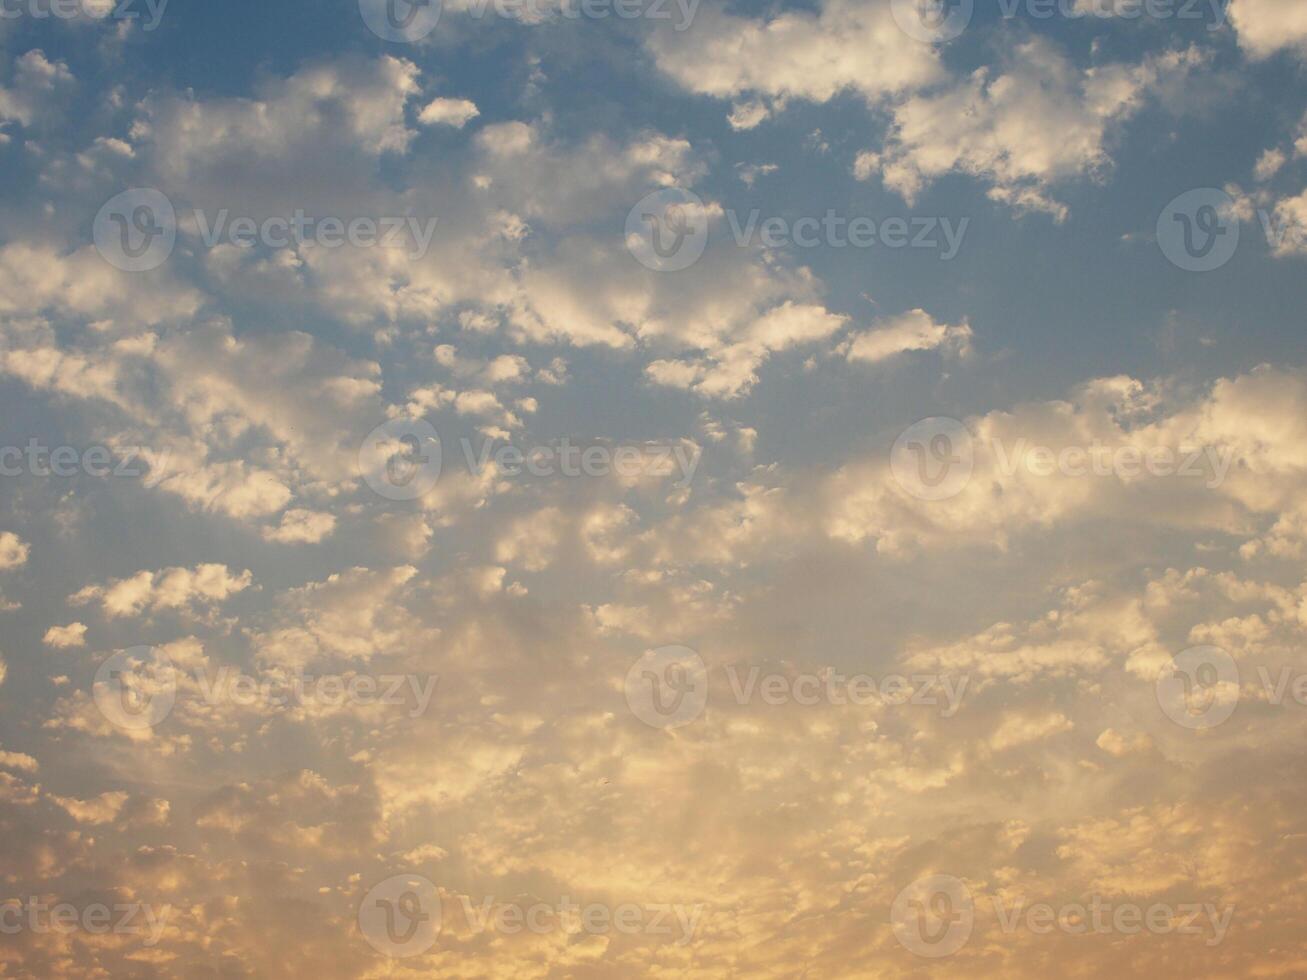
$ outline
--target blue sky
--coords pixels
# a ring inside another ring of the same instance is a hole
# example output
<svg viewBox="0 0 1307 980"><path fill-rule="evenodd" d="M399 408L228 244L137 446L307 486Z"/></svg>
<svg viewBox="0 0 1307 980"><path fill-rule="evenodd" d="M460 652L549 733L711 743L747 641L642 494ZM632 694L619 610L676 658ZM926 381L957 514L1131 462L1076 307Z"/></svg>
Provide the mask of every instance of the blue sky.
<svg viewBox="0 0 1307 980"><path fill-rule="evenodd" d="M929 39L929 0L693 5L685 30L652 16L594 19L542 0L529 22L447 1L423 38L388 42L367 27L376 1L167 3L152 30L95 0L70 19L43 17L44 0L6 0L0 26L0 761L2 974L18 976L800 976L1043 976L1071 961L1126 975L1291 975L1303 962L1300 764L1307 639L1307 377L1302 360L1307 248L1307 16L1294 0L1229 0L1228 9L1113 0L963 5L959 30ZM1099 902L1212 909L1204 931L1036 928L1007 908ZM632 930L565 925L565 899L641 910ZM98 903L161 915L162 931L96 930L82 915ZM488 908L549 908L549 926L516 931L472 914ZM27 913L42 896L75 908L78 925L60 930ZM682 912L680 941L652 922L662 907ZM923 897L940 930L902 911ZM854 222L874 230L873 244L848 243Z"/></svg>

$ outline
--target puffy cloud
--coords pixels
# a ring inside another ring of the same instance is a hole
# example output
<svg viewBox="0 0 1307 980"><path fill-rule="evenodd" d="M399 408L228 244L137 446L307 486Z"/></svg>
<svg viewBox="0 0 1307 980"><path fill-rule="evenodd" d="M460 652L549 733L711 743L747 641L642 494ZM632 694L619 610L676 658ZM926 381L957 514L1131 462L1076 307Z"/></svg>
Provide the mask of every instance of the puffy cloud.
<svg viewBox="0 0 1307 980"><path fill-rule="evenodd" d="M58 649L67 649L85 646L85 636L87 628L84 624L75 622L65 626L52 627L44 634L43 643L48 646Z"/></svg>
<svg viewBox="0 0 1307 980"><path fill-rule="evenodd" d="M77 606L97 601L110 619L135 617L147 612L175 611L188 616L197 615L202 607L213 608L252 585L252 572L233 573L225 564L199 564L194 568L174 567L155 572L144 570L126 579L111 580L107 585L89 585L70 597L70 603Z"/></svg>
<svg viewBox="0 0 1307 980"><path fill-rule="evenodd" d="M2 531L0 535L0 570L7 570L19 567L26 563L30 553L30 546L14 533L9 531Z"/></svg>
<svg viewBox="0 0 1307 980"><path fill-rule="evenodd" d="M817 11L787 11L761 21L727 12L724 5L700 9L692 31L677 34L669 30L653 34L648 42L659 68L689 91L725 99L753 93L775 99L793 98L824 102L844 91L853 91L874 102L937 81L943 75L938 56L931 46L910 42L895 23L888 4L863 5L843 0L826 0ZM755 125L759 109L736 110L737 129Z"/></svg>
<svg viewBox="0 0 1307 980"><path fill-rule="evenodd" d="M845 349L848 360L857 362L878 363L910 351L942 350L960 355L969 354L972 335L971 327L965 322L958 325L937 324L924 310L918 309L875 325L872 329L852 337Z"/></svg>
<svg viewBox="0 0 1307 980"><path fill-rule="evenodd" d="M1264 59L1280 51L1286 50L1307 55L1307 10L1292 0L1230 0L1228 15L1237 33L1240 46L1254 59Z"/></svg>
<svg viewBox="0 0 1307 980"><path fill-rule="evenodd" d="M989 184L989 196L1020 211L1045 211L1062 221L1068 210L1051 196L1057 183L1072 179L1101 176L1112 164L1108 141L1115 127L1138 112L1151 89L1166 90L1207 61L1199 48L1150 56L1138 65L1108 64L1081 70L1049 40L1034 37L1015 46L1000 69L979 68L967 79L935 91L914 94L893 107L891 131L882 149L861 154L856 164L857 175L864 179L878 172L885 185L912 203L930 182L953 170L973 175Z"/></svg>
<svg viewBox="0 0 1307 980"><path fill-rule="evenodd" d="M445 125L460 129L468 122L480 114L476 104L467 99L437 98L430 102L420 112L418 118L423 125Z"/></svg>

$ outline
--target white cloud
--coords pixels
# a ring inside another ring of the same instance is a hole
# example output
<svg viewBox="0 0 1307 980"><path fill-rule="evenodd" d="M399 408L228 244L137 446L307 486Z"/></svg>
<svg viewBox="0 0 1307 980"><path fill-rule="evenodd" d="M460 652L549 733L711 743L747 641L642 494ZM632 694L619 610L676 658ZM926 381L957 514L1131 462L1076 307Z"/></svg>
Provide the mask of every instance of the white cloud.
<svg viewBox="0 0 1307 980"><path fill-rule="evenodd" d="M42 642L46 645L58 649L67 649L85 646L85 635L88 628L83 624L75 622L65 626L51 627L45 634Z"/></svg>
<svg viewBox="0 0 1307 980"><path fill-rule="evenodd" d="M855 362L878 363L910 351L944 350L950 353L964 356L969 353L972 336L971 328L965 321L958 325L937 324L924 310L916 309L902 315L874 325L872 329L855 335L845 347L847 359Z"/></svg>
<svg viewBox="0 0 1307 980"><path fill-rule="evenodd" d="M1295 0L1229 0L1228 15L1237 33L1240 45L1253 59L1265 59L1282 50L1293 51L1301 55L1307 54L1307 7Z"/></svg>
<svg viewBox="0 0 1307 980"><path fill-rule="evenodd" d="M436 98L425 106L418 115L419 122L425 125L446 125L461 129L468 122L480 114L476 104L467 99Z"/></svg>
<svg viewBox="0 0 1307 980"><path fill-rule="evenodd" d="M253 580L252 573L247 570L236 575L224 564L201 564L194 568L174 567L155 572L144 570L128 578L112 580L105 585L89 585L68 598L72 605L83 605L96 600L110 619L140 616L144 612L176 611L188 615L195 615L200 607L215 607L250 586Z"/></svg>

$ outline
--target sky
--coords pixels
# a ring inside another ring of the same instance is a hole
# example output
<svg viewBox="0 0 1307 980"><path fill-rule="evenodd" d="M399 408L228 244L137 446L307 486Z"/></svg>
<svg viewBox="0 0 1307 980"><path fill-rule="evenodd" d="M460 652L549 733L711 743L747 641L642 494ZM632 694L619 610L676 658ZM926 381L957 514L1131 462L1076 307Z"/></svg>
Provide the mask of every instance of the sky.
<svg viewBox="0 0 1307 980"><path fill-rule="evenodd" d="M1306 977L1307 765L1307 276L1307 8L1298 0L428 0L0 0L0 976L19 978L787 978Z"/></svg>

